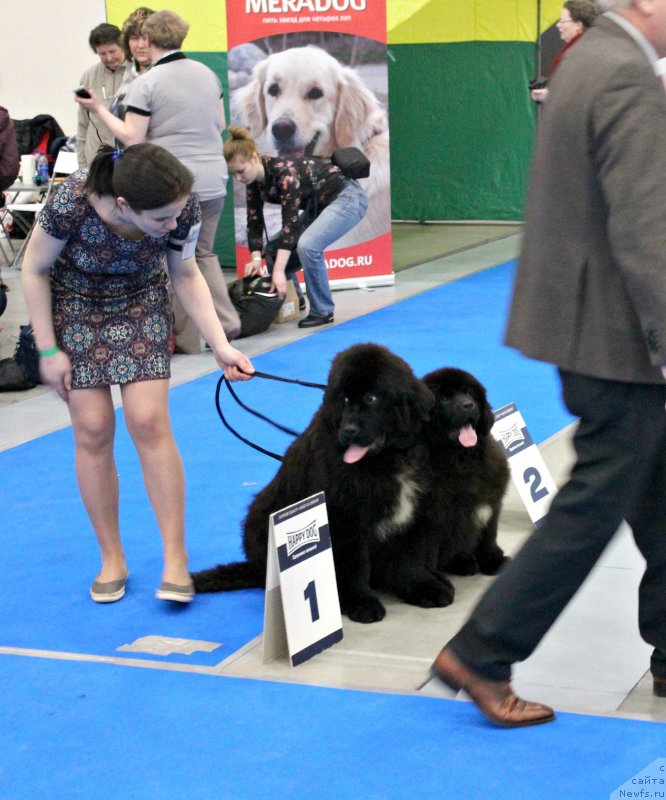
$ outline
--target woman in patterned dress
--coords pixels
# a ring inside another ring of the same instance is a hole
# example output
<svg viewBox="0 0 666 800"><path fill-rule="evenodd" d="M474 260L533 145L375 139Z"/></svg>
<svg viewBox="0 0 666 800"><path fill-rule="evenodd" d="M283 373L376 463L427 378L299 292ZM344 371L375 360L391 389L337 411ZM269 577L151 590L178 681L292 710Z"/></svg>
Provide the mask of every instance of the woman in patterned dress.
<svg viewBox="0 0 666 800"><path fill-rule="evenodd" d="M186 310L194 320L230 380L244 379L254 370L249 359L230 345L215 312L211 297L194 257L200 214L197 198L191 195L192 175L175 157L159 146L143 142L121 151L104 146L88 170L78 170L58 187L43 210L26 251L22 274L23 289L39 352L41 377L68 403L75 439L75 462L79 489L101 549L102 568L89 590L95 602L112 602L123 597L128 573L119 530L117 472L113 455L115 417L110 386L120 384L126 424L141 460L145 485L161 532L164 555L162 582L155 595L160 599L189 602L193 596L184 535L184 479L181 459L171 430L168 412L168 380L170 376L171 318L167 287L168 278Z"/></svg>

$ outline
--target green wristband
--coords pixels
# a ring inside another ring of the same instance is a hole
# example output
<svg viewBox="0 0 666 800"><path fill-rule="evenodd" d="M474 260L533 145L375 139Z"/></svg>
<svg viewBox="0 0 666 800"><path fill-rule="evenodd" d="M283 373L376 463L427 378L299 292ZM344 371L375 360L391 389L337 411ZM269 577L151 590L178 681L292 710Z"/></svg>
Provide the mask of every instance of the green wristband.
<svg viewBox="0 0 666 800"><path fill-rule="evenodd" d="M38 355L42 358L44 358L52 356L61 351L57 345L47 350L38 350Z"/></svg>

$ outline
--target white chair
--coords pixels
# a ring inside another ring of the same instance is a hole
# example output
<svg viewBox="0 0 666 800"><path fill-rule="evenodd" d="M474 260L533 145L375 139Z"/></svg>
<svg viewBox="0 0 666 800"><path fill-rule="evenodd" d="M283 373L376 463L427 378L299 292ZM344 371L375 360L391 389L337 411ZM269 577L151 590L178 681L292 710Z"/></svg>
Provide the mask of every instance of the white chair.
<svg viewBox="0 0 666 800"><path fill-rule="evenodd" d="M57 155L52 174L45 192L40 200L36 202L7 204L4 210L10 214L14 212L26 212L36 214L33 223L28 225L18 216L13 216L14 223L23 228L26 236L14 258L11 266L16 267L21 258L26 247L35 224L38 214L44 207L54 186L63 178L74 172L78 167L77 156L75 152L68 152L61 149Z"/></svg>

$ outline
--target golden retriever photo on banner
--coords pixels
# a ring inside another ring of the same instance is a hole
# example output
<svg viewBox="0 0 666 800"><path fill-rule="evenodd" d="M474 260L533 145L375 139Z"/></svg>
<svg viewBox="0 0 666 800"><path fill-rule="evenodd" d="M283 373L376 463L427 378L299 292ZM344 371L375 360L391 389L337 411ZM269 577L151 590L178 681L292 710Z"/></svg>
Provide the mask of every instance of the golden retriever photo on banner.
<svg viewBox="0 0 666 800"><path fill-rule="evenodd" d="M369 212L360 224L333 245L336 249L372 239L390 231L390 183L387 105L388 83L385 45L363 37L332 33L292 33L263 39L231 48L228 55L231 114L231 122L250 129L260 153L273 156L329 156L338 147L354 146L360 148L371 161L370 177L361 181L369 200ZM244 191L235 197L237 240L245 236ZM272 212L279 217L279 207Z"/></svg>

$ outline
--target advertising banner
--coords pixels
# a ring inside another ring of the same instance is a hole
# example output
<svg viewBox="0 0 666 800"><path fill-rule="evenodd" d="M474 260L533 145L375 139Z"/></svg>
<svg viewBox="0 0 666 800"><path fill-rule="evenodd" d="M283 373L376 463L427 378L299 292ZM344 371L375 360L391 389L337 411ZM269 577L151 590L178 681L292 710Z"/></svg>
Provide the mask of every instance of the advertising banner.
<svg viewBox="0 0 666 800"><path fill-rule="evenodd" d="M360 181L368 195L368 212L363 221L325 251L329 280L333 289L393 284L394 277L392 269L388 105L388 76L386 46L386 0L227 0L228 67L231 123L249 128L260 154L294 159L306 155L329 157L337 147L355 146L363 150L371 162L370 176ZM244 185L234 183L234 199L237 264L240 275L249 259ZM265 204L264 213L269 236L275 236L281 225L281 210L278 204Z"/></svg>

